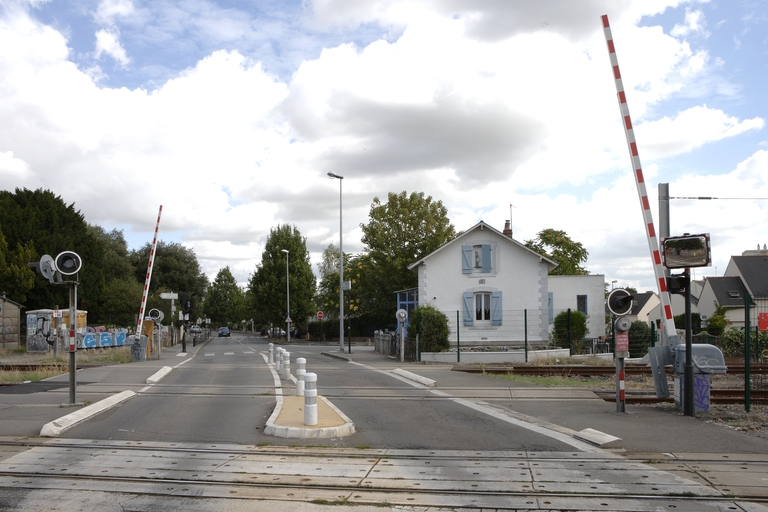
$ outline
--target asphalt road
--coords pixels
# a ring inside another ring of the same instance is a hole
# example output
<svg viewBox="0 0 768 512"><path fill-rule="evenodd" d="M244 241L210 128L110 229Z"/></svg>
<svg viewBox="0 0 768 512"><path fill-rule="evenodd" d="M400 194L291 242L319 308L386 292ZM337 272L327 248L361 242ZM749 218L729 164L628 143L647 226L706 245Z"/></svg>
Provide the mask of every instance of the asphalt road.
<svg viewBox="0 0 768 512"><path fill-rule="evenodd" d="M285 444L285 440L262 434L264 426L275 405L273 376L261 354L266 352L268 342L260 338L236 334L229 338L214 338L201 349L195 358L176 368L158 384L142 392L136 397L65 432L61 437L75 439L254 444ZM307 370L318 374L318 392L329 399L355 423L357 433L349 437L323 440L321 444L332 446L367 446L380 448L562 451L573 449L554 439L477 412L450 400L426 396L427 390L411 385L375 369L322 355L321 351L337 351L335 347L290 345L292 370L295 375L295 358L304 357L307 361ZM318 445L318 440L290 439L290 445Z"/></svg>

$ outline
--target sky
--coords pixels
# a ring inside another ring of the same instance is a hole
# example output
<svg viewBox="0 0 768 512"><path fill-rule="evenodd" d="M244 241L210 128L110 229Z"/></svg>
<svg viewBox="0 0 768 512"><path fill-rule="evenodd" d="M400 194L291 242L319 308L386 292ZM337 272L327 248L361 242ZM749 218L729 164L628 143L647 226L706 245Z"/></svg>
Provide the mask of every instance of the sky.
<svg viewBox="0 0 768 512"><path fill-rule="evenodd" d="M515 239L523 243L547 228L562 230L590 252L585 267L614 285L655 291L653 270L600 17L608 14L656 226L658 222L658 183L669 183L671 197L718 197L713 200L671 199L671 234L711 233L713 265L695 270L695 277L722 275L730 257L768 243L768 94L768 3L748 0L540 0L531 3L502 0L178 0L3 0L0 11L0 189L50 189L83 213L88 223L121 230L132 249L151 242L161 204L160 239L192 248L211 281L225 265L244 286L259 262L271 227L294 224L305 238L314 264L330 243L338 244L341 195L344 252L362 253L361 236L374 196L385 201L389 192L421 192L443 203L456 230L466 230L481 220L501 230L510 218ZM342 182L327 178L328 171L344 177Z"/></svg>

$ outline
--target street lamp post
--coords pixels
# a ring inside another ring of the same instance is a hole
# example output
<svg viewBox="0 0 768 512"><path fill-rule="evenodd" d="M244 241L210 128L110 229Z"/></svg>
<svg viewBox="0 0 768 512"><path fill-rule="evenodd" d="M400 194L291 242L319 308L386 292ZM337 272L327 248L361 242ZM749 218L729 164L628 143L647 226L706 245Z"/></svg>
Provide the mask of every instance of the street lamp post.
<svg viewBox="0 0 768 512"><path fill-rule="evenodd" d="M340 198L339 202L340 208L339 223L340 221L339 248L339 252L340 296L339 300L340 334L340 351L344 353L344 321L343 317L344 309L344 292L343 285L344 281L343 276L343 260L342 237L342 184L343 176L342 176L329 172L327 174L330 178L339 180L340 192L339 191Z"/></svg>
<svg viewBox="0 0 768 512"><path fill-rule="evenodd" d="M287 318L286 320L287 324L286 337L287 342L290 342L290 328L291 324L290 311L290 299L289 276L289 250L283 249L280 251L286 254L286 279L287 301Z"/></svg>
<svg viewBox="0 0 768 512"><path fill-rule="evenodd" d="M617 283L617 280L612 280L611 285L611 290L615 289L614 288L615 283Z"/></svg>

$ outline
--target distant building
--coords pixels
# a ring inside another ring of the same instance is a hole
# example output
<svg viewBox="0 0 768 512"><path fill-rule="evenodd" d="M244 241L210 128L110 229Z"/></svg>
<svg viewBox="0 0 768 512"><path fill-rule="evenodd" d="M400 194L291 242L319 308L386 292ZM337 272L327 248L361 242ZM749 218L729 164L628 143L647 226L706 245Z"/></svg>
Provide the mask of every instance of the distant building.
<svg viewBox="0 0 768 512"><path fill-rule="evenodd" d="M430 305L447 315L449 322L451 344L456 345L458 328L461 345L505 345L524 341L527 327L528 340L532 342L548 342L548 303L549 299L548 272L557 266L556 262L541 255L515 240L501 232L481 221L454 239L408 267L418 274L418 305Z"/></svg>
<svg viewBox="0 0 768 512"><path fill-rule="evenodd" d="M18 348L20 341L20 318L22 305L7 298L4 293L0 297L0 347L4 348Z"/></svg>

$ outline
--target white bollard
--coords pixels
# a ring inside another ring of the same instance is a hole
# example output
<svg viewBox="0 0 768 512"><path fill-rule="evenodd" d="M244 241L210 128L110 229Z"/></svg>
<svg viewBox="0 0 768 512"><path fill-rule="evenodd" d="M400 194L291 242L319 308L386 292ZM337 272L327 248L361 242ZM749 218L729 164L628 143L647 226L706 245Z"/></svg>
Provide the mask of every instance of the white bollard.
<svg viewBox="0 0 768 512"><path fill-rule="evenodd" d="M283 363L283 376L286 381L291 379L290 378L290 352L284 352L283 354L284 358Z"/></svg>
<svg viewBox="0 0 768 512"><path fill-rule="evenodd" d="M278 347L275 360L276 365L275 369L280 377L282 370L282 354L284 350L282 347Z"/></svg>
<svg viewBox="0 0 768 512"><path fill-rule="evenodd" d="M317 388L316 384L317 380L317 374L309 372L304 375L305 384L304 397L304 425L309 426L317 425L318 421L317 404Z"/></svg>
<svg viewBox="0 0 768 512"><path fill-rule="evenodd" d="M297 358L296 361L298 367L296 371L297 382L296 383L296 396L304 396L305 383L304 378L306 371L306 358Z"/></svg>
<svg viewBox="0 0 768 512"><path fill-rule="evenodd" d="M269 357L268 362L269 364L273 364L274 362L274 345L273 343L269 343Z"/></svg>

